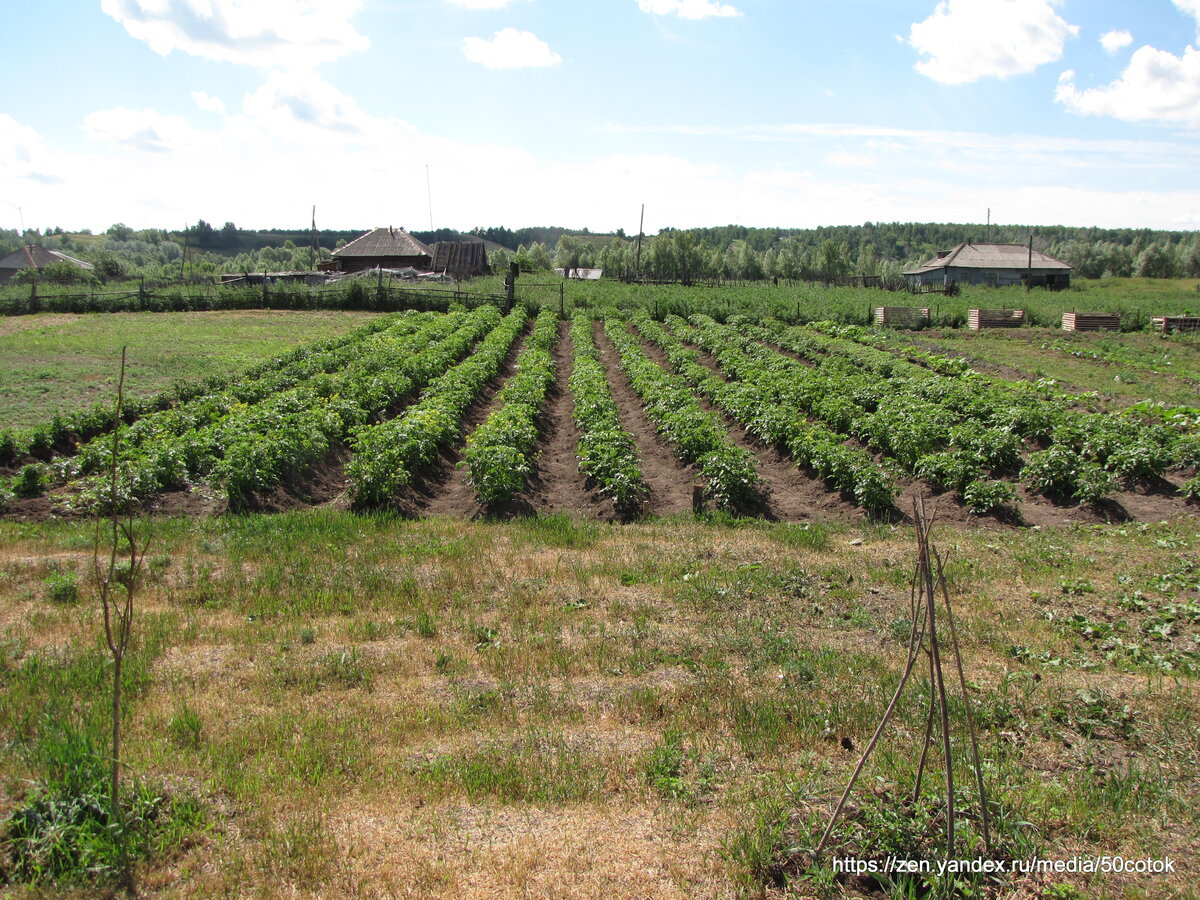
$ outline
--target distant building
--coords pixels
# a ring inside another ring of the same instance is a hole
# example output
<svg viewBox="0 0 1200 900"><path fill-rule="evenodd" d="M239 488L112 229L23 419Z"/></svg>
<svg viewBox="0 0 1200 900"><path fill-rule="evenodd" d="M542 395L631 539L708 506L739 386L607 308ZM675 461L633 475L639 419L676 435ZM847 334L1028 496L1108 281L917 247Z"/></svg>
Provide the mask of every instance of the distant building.
<svg viewBox="0 0 1200 900"><path fill-rule="evenodd" d="M22 270L29 269L44 270L48 265L65 262L71 264L85 271L94 270L94 265L63 253L38 246L26 246L0 259L0 283L8 281Z"/></svg>
<svg viewBox="0 0 1200 900"><path fill-rule="evenodd" d="M420 270L430 270L432 261L432 250L402 228L398 229L390 227L376 228L331 253L341 272L354 272L373 268L394 269L410 267Z"/></svg>
<svg viewBox="0 0 1200 900"><path fill-rule="evenodd" d="M433 246L432 270L437 273L450 275L458 279L490 274L490 269L487 258L487 250L483 242L477 239L472 241L440 242Z"/></svg>
<svg viewBox="0 0 1200 900"><path fill-rule="evenodd" d="M555 274L561 277L580 280L600 280L603 275L603 269L599 268L586 268L582 267L564 268L554 268Z"/></svg>
<svg viewBox="0 0 1200 900"><path fill-rule="evenodd" d="M973 244L967 241L948 251L941 251L936 258L903 273L911 286L927 285L970 284L1000 286L1024 284L1028 280L1031 285L1057 289L1069 287L1071 266L1036 250L1031 252L1027 246L1006 244Z"/></svg>

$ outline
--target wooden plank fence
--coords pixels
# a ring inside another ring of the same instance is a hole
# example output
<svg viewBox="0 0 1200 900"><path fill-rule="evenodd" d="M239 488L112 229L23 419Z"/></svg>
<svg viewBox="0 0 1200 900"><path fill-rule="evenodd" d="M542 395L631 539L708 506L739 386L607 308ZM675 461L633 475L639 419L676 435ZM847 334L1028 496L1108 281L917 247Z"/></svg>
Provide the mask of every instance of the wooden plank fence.
<svg viewBox="0 0 1200 900"><path fill-rule="evenodd" d="M1100 313L1086 313L1068 312L1063 314L1062 321L1062 329L1068 331L1120 331L1121 319L1120 314Z"/></svg>
<svg viewBox="0 0 1200 900"><path fill-rule="evenodd" d="M968 329L973 330L979 330L985 328L1014 328L1026 326L1026 317L1024 309L968 309Z"/></svg>
<svg viewBox="0 0 1200 900"><path fill-rule="evenodd" d="M876 307L874 311L874 324L882 326L915 328L929 325L930 320L930 310L927 306L923 308L907 307Z"/></svg>

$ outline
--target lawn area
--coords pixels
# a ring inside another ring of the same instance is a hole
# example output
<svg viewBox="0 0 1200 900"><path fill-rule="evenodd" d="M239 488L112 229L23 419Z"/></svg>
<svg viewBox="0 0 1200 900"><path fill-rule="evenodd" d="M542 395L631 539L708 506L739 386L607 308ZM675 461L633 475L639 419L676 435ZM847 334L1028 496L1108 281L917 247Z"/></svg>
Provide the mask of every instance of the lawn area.
<svg viewBox="0 0 1200 900"><path fill-rule="evenodd" d="M128 346L127 388L133 397L151 396L179 381L225 375L300 345L343 333L375 316L369 312L260 311L238 311L171 313L124 313L81 315L48 314L0 318L0 428L28 426L49 420L54 415L112 398L116 383L122 346Z"/></svg>
<svg viewBox="0 0 1200 900"><path fill-rule="evenodd" d="M668 898L863 896L866 888L805 861L904 669L913 545L909 528L667 519L624 527L550 517L498 524L307 511L282 515L159 520L138 605L126 729L128 775L162 787L206 824L138 868L139 896L293 896ZM1172 524L935 531L953 594L993 811L993 837L1002 856L1172 858L1175 874L1016 876L969 896L1179 897L1198 879L1200 700L1195 689L1199 529L1187 516ZM105 746L104 676L87 523L0 524L0 578L9 601L0 609L1 810L19 808L65 733ZM919 803L908 805L931 686L920 666L834 837L831 856L936 858L940 761L935 749ZM962 707L952 707L961 810L973 801ZM980 854L975 819L960 830L961 858Z"/></svg>

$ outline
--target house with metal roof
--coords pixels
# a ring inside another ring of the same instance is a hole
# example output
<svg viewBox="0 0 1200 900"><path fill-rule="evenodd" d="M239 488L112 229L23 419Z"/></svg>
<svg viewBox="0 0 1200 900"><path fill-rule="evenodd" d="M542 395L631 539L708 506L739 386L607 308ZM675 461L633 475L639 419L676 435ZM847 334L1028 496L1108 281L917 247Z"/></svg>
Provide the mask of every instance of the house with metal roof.
<svg viewBox="0 0 1200 900"><path fill-rule="evenodd" d="M403 229L390 227L378 228L366 233L333 252L332 257L338 264L338 269L343 272L353 272L369 269L396 269L411 267L420 270L429 270L432 262L432 252L429 247Z"/></svg>
<svg viewBox="0 0 1200 900"><path fill-rule="evenodd" d="M903 273L911 287L923 285L976 284L1000 286L1028 284L1056 289L1069 287L1072 266L1024 245L998 244L965 242L948 251L940 251L937 257Z"/></svg>
<svg viewBox="0 0 1200 900"><path fill-rule="evenodd" d="M28 245L0 259L0 283L8 281L22 270L31 269L41 270L52 264L66 262L88 272L94 269L93 265L64 253L39 246Z"/></svg>

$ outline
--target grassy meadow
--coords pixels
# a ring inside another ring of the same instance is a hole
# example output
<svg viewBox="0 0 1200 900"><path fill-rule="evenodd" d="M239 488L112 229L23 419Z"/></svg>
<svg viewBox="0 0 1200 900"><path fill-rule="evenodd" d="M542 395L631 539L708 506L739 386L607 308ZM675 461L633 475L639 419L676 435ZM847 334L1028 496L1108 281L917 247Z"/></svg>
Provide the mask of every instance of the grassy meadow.
<svg viewBox="0 0 1200 900"><path fill-rule="evenodd" d="M502 524L405 520L317 510L283 515L155 521L128 675L127 771L188 812L188 828L136 870L140 894L170 896L606 897L611 898L841 896L850 886L805 859L900 676L908 633L911 536L905 529L683 520L617 527L550 517ZM1187 896L1197 877L1200 697L1195 692L1197 552L1200 528L1191 518L1171 524L1071 529L936 531L935 542L947 555L1000 854L1008 858L1118 855L1176 859L1176 874L1006 879L961 896L1000 896L1139 897ZM0 617L3 813L17 806L63 734L103 746L106 698L91 563L92 528L86 523L1 524L0 575L6 600ZM905 695L834 837L833 855L936 857L940 785L932 767L917 803L908 803L929 697L928 677L917 677ZM953 707L960 804L972 802L961 707ZM968 820L959 831L962 857L979 854L978 823Z"/></svg>

